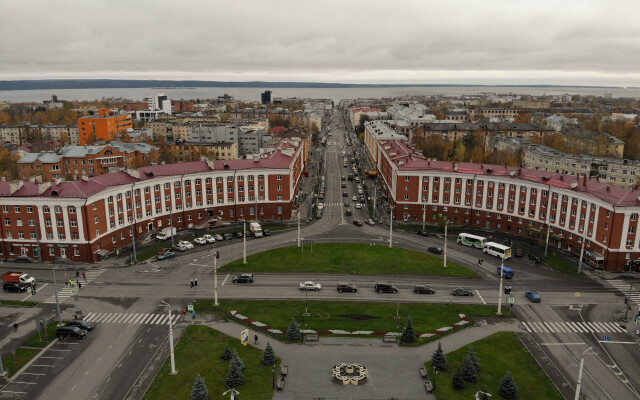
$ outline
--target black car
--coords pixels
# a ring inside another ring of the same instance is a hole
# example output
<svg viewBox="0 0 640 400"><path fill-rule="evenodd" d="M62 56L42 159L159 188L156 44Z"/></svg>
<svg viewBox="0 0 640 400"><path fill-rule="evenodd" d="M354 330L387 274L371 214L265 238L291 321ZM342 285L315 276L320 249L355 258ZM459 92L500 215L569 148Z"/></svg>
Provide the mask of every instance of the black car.
<svg viewBox="0 0 640 400"><path fill-rule="evenodd" d="M398 293L398 288L390 284L386 283L379 283L381 282L377 283L376 284L374 288L376 292L381 293Z"/></svg>
<svg viewBox="0 0 640 400"><path fill-rule="evenodd" d="M87 330L80 328L76 326L61 326L57 328L56 335L58 339L64 339L70 337L78 339L84 339L87 335Z"/></svg>
<svg viewBox="0 0 640 400"><path fill-rule="evenodd" d="M345 213L347 216L352 216L352 211L351 209L347 209Z"/></svg>
<svg viewBox="0 0 640 400"><path fill-rule="evenodd" d="M415 285L414 289L414 293L419 294L435 294L435 290L432 288L425 285Z"/></svg>
<svg viewBox="0 0 640 400"><path fill-rule="evenodd" d="M267 229L263 229L263 235L266 236L271 236L271 231L270 231Z"/></svg>
<svg viewBox="0 0 640 400"><path fill-rule="evenodd" d="M344 202L343 203L344 207L349 207L350 205L351 204L347 201L346 201Z"/></svg>
<svg viewBox="0 0 640 400"><path fill-rule="evenodd" d="M342 197L348 197L348 193L346 192L342 192Z"/></svg>
<svg viewBox="0 0 640 400"><path fill-rule="evenodd" d="M76 326L81 329L82 329L89 331L91 330L95 327L92 323L88 322L79 319L75 319L66 323L66 326Z"/></svg>
<svg viewBox="0 0 640 400"><path fill-rule="evenodd" d="M424 230L421 230L417 232L420 236L426 236L424 237L428 236L428 232Z"/></svg>
<svg viewBox="0 0 640 400"><path fill-rule="evenodd" d="M356 285L350 284L351 283L339 282L337 287L337 291L340 293L345 292L349 292L353 293L357 292L357 288Z"/></svg>
<svg viewBox="0 0 640 400"><path fill-rule="evenodd" d="M241 231L237 231L239 232L235 232L234 236L237 238L242 238L244 237L244 233Z"/></svg>
<svg viewBox="0 0 640 400"><path fill-rule="evenodd" d="M465 288L459 287L458 288L454 288L452 291L452 295L457 296L473 296L473 291Z"/></svg>
<svg viewBox="0 0 640 400"><path fill-rule="evenodd" d="M443 253L443 249L441 247L435 246L433 246L428 248L428 251L437 254L441 254Z"/></svg>
<svg viewBox="0 0 640 400"><path fill-rule="evenodd" d="M524 252L521 248L517 248L514 253L514 256L517 257L522 257L524 256Z"/></svg>
<svg viewBox="0 0 640 400"><path fill-rule="evenodd" d="M538 264L543 260L540 259L542 258L538 256L533 254L529 254L528 257L531 260Z"/></svg>
<svg viewBox="0 0 640 400"><path fill-rule="evenodd" d="M232 235L228 233L224 233L223 236L224 240L230 240L234 237Z"/></svg>
<svg viewBox="0 0 640 400"><path fill-rule="evenodd" d="M3 291L6 292L14 292L18 293L25 292L27 289L29 285L27 284L16 282L5 282L3 285Z"/></svg>
<svg viewBox="0 0 640 400"><path fill-rule="evenodd" d="M232 280L233 283L252 283L253 281L253 274L244 273L234 277Z"/></svg>

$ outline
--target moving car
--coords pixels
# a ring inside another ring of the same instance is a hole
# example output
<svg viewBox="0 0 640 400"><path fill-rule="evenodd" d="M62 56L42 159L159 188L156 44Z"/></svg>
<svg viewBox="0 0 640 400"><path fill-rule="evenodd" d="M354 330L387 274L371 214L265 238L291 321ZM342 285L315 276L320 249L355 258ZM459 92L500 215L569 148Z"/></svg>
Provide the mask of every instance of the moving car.
<svg viewBox="0 0 640 400"><path fill-rule="evenodd" d="M348 197L348 193L346 192L342 192L342 197Z"/></svg>
<svg viewBox="0 0 640 400"><path fill-rule="evenodd" d="M522 257L524 256L524 252L521 248L517 248L514 253L514 256L517 257Z"/></svg>
<svg viewBox="0 0 640 400"><path fill-rule="evenodd" d="M207 244L207 240L202 237L199 237L199 238L194 239L193 243L200 244L198 245L203 245Z"/></svg>
<svg viewBox="0 0 640 400"><path fill-rule="evenodd" d="M424 230L421 230L417 232L420 236L426 236L424 237L428 236L428 232Z"/></svg>
<svg viewBox="0 0 640 400"><path fill-rule="evenodd" d="M371 218L366 220L365 219L365 223L371 226L375 225L375 223Z"/></svg>
<svg viewBox="0 0 640 400"><path fill-rule="evenodd" d="M321 284L313 282L314 281L307 281L299 284L299 289L302 290L313 290L317 291L321 290Z"/></svg>
<svg viewBox="0 0 640 400"><path fill-rule="evenodd" d="M235 276L232 280L233 283L252 283L253 281L253 274L245 273Z"/></svg>
<svg viewBox="0 0 640 400"><path fill-rule="evenodd" d="M441 247L437 246L430 246L432 247L428 247L428 251L437 254L441 254L443 253L443 249Z"/></svg>
<svg viewBox="0 0 640 400"><path fill-rule="evenodd" d="M350 205L350 203L346 201L344 203L343 201L344 207L349 207Z"/></svg>
<svg viewBox="0 0 640 400"><path fill-rule="evenodd" d="M473 291L462 287L457 287L459 288L454 288L451 293L455 296L473 296Z"/></svg>
<svg viewBox="0 0 640 400"><path fill-rule="evenodd" d="M352 216L352 211L351 209L347 209L345 213L347 216Z"/></svg>
<svg viewBox="0 0 640 400"><path fill-rule="evenodd" d="M398 288L388 283L381 282L377 282L374 288L376 292L381 293L398 293Z"/></svg>
<svg viewBox="0 0 640 400"><path fill-rule="evenodd" d="M414 289L414 293L419 294L435 294L435 290L432 288L428 286L424 285L415 285Z"/></svg>
<svg viewBox="0 0 640 400"><path fill-rule="evenodd" d="M341 293L344 292L349 292L353 293L357 292L357 288L356 285L350 284L351 283L339 282L337 287L337 291Z"/></svg>
<svg viewBox="0 0 640 400"><path fill-rule="evenodd" d="M163 260L170 259L175 257L175 253L171 251L166 251L162 253L157 255L157 259L159 260Z"/></svg>
<svg viewBox="0 0 640 400"><path fill-rule="evenodd" d="M363 222L359 220L354 220L353 223L354 225L359 226L363 226Z"/></svg>
<svg viewBox="0 0 640 400"><path fill-rule="evenodd" d="M29 286L28 284L17 282L13 282L9 281L11 282L5 282L3 285L3 291L6 292L13 292L20 293L26 291Z"/></svg>
<svg viewBox="0 0 640 400"><path fill-rule="evenodd" d="M346 182L341 182L341 188L346 188Z"/></svg>
<svg viewBox="0 0 640 400"><path fill-rule="evenodd" d="M361 209L362 207L363 206L359 203L356 203L355 207L357 208L355 209Z"/></svg>
<svg viewBox="0 0 640 400"><path fill-rule="evenodd" d="M187 249L193 249L194 247L194 246L191 242L187 241L179 241L178 244L183 246Z"/></svg>
<svg viewBox="0 0 640 400"><path fill-rule="evenodd" d="M207 234L205 234L202 238L208 243L215 243L216 239L214 236Z"/></svg>
<svg viewBox="0 0 640 400"><path fill-rule="evenodd" d="M263 229L263 235L266 236L271 236L271 231L267 229Z"/></svg>
<svg viewBox="0 0 640 400"><path fill-rule="evenodd" d="M92 330L94 328L94 324L78 319L74 319L68 322L67 322L65 326L75 326L81 329L88 331Z"/></svg>
<svg viewBox="0 0 640 400"><path fill-rule="evenodd" d="M58 339L64 339L68 337L72 337L78 339L84 339L87 335L87 330L80 328L76 326L61 326L57 328L56 335Z"/></svg>
<svg viewBox="0 0 640 400"><path fill-rule="evenodd" d="M538 292L536 291L526 291L525 293L525 297L526 297L532 302L536 303L540 303L541 302L541 298Z"/></svg>
<svg viewBox="0 0 640 400"><path fill-rule="evenodd" d="M541 257L538 256L533 254L529 254L528 257L531 260L538 264L541 262Z"/></svg>

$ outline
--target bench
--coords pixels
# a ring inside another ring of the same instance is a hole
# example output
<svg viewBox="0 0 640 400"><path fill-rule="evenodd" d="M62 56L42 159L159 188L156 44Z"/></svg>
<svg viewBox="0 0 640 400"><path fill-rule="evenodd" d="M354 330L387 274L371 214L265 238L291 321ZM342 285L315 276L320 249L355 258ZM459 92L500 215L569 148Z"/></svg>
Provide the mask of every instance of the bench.
<svg viewBox="0 0 640 400"><path fill-rule="evenodd" d="M432 384L428 379L425 383L425 388L427 392L431 393L433 390L433 386Z"/></svg>
<svg viewBox="0 0 640 400"><path fill-rule="evenodd" d="M288 366L284 365L282 367L281 365L280 373L282 376L286 376L288 372Z"/></svg>
<svg viewBox="0 0 640 400"><path fill-rule="evenodd" d="M304 335L304 340L305 342L310 341L319 341L319 335L316 333L309 333Z"/></svg>
<svg viewBox="0 0 640 400"><path fill-rule="evenodd" d="M276 382L276 386L277 390L283 390L284 388L284 379L283 377L279 377Z"/></svg>
<svg viewBox="0 0 640 400"><path fill-rule="evenodd" d="M419 370L420 374L423 379L427 378L428 380L428 376L426 371L424 367L421 367Z"/></svg>
<svg viewBox="0 0 640 400"><path fill-rule="evenodd" d="M397 342L397 336L395 335L384 335L383 340L385 342Z"/></svg>

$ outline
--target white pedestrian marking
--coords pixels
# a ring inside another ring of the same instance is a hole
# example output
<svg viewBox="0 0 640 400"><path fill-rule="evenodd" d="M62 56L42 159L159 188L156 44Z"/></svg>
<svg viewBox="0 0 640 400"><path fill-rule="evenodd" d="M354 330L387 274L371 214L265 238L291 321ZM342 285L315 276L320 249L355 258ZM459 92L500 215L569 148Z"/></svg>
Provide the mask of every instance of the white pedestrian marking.
<svg viewBox="0 0 640 400"><path fill-rule="evenodd" d="M83 285L83 289L87 286L99 276L107 270L105 269L98 269L86 271L86 282L82 277L74 279L74 282L79 282ZM72 296L72 290L79 290L78 286L74 284L73 288L66 286L61 287L61 288L58 292L58 301L61 303L68 299L68 298ZM55 294L43 302L46 304L56 304L56 298ZM65 282L60 282L60 284L64 285Z"/></svg>
<svg viewBox="0 0 640 400"><path fill-rule="evenodd" d="M525 329L530 333L534 332L537 333L594 333L598 334L603 333L623 333L626 332L615 323L611 322L584 322L562 321L551 321L547 322L543 321L526 321L522 323Z"/></svg>
<svg viewBox="0 0 640 400"><path fill-rule="evenodd" d="M132 324L149 325L161 325L170 324L169 315L165 313L152 314L146 313L96 313L90 312L85 319L87 322L98 323ZM171 323L176 324L182 315L178 312L176 313L172 313L171 318Z"/></svg>

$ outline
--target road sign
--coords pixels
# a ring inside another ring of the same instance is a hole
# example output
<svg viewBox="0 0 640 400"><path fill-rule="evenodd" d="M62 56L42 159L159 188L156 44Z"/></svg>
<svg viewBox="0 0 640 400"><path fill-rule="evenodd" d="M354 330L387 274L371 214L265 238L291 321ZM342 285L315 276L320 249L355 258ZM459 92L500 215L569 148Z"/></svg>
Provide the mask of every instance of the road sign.
<svg viewBox="0 0 640 400"><path fill-rule="evenodd" d="M72 295L77 295L77 290L73 289L72 291Z"/></svg>
<svg viewBox="0 0 640 400"><path fill-rule="evenodd" d="M513 304L515 302L515 298L513 297L509 297L508 300L508 302Z"/></svg>
<svg viewBox="0 0 640 400"><path fill-rule="evenodd" d="M249 339L249 331L250 330L246 329L242 331L241 332L241 341L243 345L243 346L247 346Z"/></svg>
<svg viewBox="0 0 640 400"><path fill-rule="evenodd" d="M194 306L192 305L188 305L187 308L188 311L192 311L194 310Z"/></svg>
<svg viewBox="0 0 640 400"><path fill-rule="evenodd" d="M581 294L578 292L576 292L575 295L576 297L580 297Z"/></svg>
<svg viewBox="0 0 640 400"><path fill-rule="evenodd" d="M640 324L640 317L639 315L636 319L636 324Z"/></svg>
<svg viewBox="0 0 640 400"><path fill-rule="evenodd" d="M605 336L603 336L602 339L604 341L611 341L611 337Z"/></svg>

